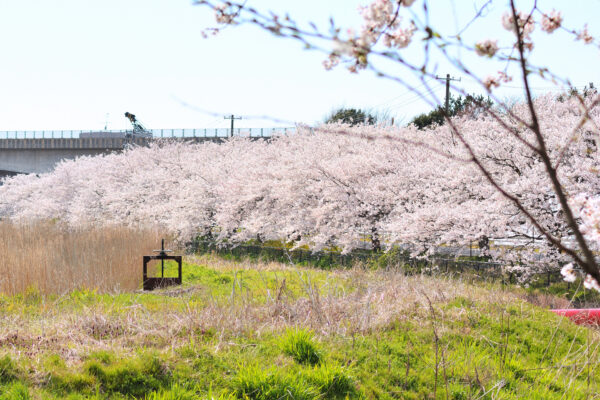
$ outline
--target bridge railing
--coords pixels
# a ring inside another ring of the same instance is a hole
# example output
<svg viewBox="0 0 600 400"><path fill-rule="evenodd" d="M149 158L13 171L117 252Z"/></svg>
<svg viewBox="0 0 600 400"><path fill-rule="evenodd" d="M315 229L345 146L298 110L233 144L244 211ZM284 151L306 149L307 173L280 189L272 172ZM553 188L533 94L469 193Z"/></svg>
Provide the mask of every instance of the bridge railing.
<svg viewBox="0 0 600 400"><path fill-rule="evenodd" d="M108 137L122 135L133 132L129 130L42 130L40 131L0 131L0 140L5 139L55 139L89 137L90 134L94 134L94 138L104 134ZM149 129L154 138L226 138L231 136L231 130L228 128L196 128L194 129ZM284 128L235 128L233 131L233 137L250 137L255 138L276 136L293 134L297 128L289 127Z"/></svg>

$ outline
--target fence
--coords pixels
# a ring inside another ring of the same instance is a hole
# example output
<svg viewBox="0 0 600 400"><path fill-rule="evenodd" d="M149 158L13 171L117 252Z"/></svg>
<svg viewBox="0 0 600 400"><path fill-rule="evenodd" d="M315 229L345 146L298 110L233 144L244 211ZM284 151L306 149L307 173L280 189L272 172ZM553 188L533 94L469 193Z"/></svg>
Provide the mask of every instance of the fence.
<svg viewBox="0 0 600 400"><path fill-rule="evenodd" d="M41 131L0 131L0 139L53 139L78 138L92 135L95 137L102 137L103 135L108 137L123 136L133 131L129 130L43 130ZM148 130L154 138L224 138L231 137L231 129L227 128L198 128L194 129L152 129ZM253 138L270 137L294 134L297 128L289 127L283 128L235 128L233 131L233 136L238 137L249 137Z"/></svg>
<svg viewBox="0 0 600 400"><path fill-rule="evenodd" d="M433 274L440 273L448 275L470 273L472 277L499 282L506 284L519 282L520 275L515 272L506 271L503 263L457 257L451 258L448 254L435 256L427 258L418 258L410 257L407 252L398 249L385 253L375 253L371 251L360 250L345 254L333 251L325 251L315 252L304 249L296 249L292 250L283 248L244 244L233 247L220 244L210 241L197 241L190 244L189 251L196 253L215 253L239 258L244 257L258 258L267 261L276 261L303 265L307 264L324 268L329 268L335 266L350 267L358 263L383 268L401 268L408 274L420 273ZM563 278L557 268L549 268L533 274L533 279L528 280L539 286L549 286L554 283L563 282Z"/></svg>

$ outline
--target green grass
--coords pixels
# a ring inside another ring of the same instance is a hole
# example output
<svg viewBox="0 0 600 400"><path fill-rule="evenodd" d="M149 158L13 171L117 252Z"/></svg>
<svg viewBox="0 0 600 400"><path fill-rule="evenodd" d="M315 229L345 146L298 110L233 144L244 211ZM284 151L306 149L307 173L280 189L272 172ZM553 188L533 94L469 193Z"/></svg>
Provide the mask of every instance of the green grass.
<svg viewBox="0 0 600 400"><path fill-rule="evenodd" d="M322 357L318 348L314 341L314 336L312 332L305 329L294 328L287 331L282 339L281 344L284 353L292 357L297 362L303 364L315 365L320 363Z"/></svg>
<svg viewBox="0 0 600 400"><path fill-rule="evenodd" d="M17 367L15 363L10 356L6 355L0 358L0 384L5 384L10 382L14 380L18 377L18 371Z"/></svg>
<svg viewBox="0 0 600 400"><path fill-rule="evenodd" d="M30 400L31 398L29 394L29 390L24 383L20 382L16 382L16 383L5 385L0 386L0 400Z"/></svg>
<svg viewBox="0 0 600 400"><path fill-rule="evenodd" d="M234 398L264 400L291 399L306 399L306 400L323 398L336 399L341 399L358 396L355 383L351 377L347 375L346 371L340 367L330 367L322 365L289 373L282 372L273 368L265 369L255 366L242 368L232 382L233 390L227 394Z"/></svg>
<svg viewBox="0 0 600 400"><path fill-rule="evenodd" d="M0 297L0 316L4 328L0 334L0 399L141 399L154 400L221 399L490 399L569 399L594 398L600 391L599 353L600 335L596 330L575 325L523 300L533 293L489 284L471 285L441 278L395 276L383 271L328 271L290 268L279 265L244 265L217 258L201 258L184 264L184 285L150 293L99 294L92 290L75 291L61 296L42 296L33 291L18 296ZM388 312L396 312L392 318L382 318Z"/></svg>
<svg viewBox="0 0 600 400"><path fill-rule="evenodd" d="M162 389L157 392L153 392L143 397L147 400L195 400L200 398L199 391L187 389L183 386L175 384L168 388ZM222 399L226 399L229 397L224 395L221 396L216 398ZM212 393L206 397L213 398Z"/></svg>
<svg viewBox="0 0 600 400"><path fill-rule="evenodd" d="M593 290L589 290L584 288L580 278L576 282L570 283L562 281L557 282L553 282L548 286L543 282L534 282L528 285L527 292L533 295L548 295L564 301L560 302L568 305L570 302L574 308L597 308L600 304L600 293Z"/></svg>

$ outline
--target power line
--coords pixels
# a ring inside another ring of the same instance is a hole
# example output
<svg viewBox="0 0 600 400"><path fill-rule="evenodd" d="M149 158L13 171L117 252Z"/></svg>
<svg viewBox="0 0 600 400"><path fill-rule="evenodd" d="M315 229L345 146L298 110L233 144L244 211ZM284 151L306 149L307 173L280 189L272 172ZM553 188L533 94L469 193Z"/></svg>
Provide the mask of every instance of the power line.
<svg viewBox="0 0 600 400"><path fill-rule="evenodd" d="M592 87L594 82L591 82L586 85L584 84L580 85L564 86L563 87L554 85L555 86L530 86L530 90L539 90L558 91L562 91L572 89L583 89L586 87ZM523 86L511 85L501 84L500 89L504 88L513 89L519 89L523 90L524 88ZM477 86L481 86L481 82L477 79L467 77L465 80L477 85Z"/></svg>
<svg viewBox="0 0 600 400"><path fill-rule="evenodd" d="M586 85L581 86L559 87L530 87L531 90L538 90L557 91L563 91L571 89L582 89L586 87ZM524 88L525 87L519 86L500 85L502 86L500 88L518 89L523 90Z"/></svg>
<svg viewBox="0 0 600 400"><path fill-rule="evenodd" d="M407 106L408 105L412 104L422 99L423 96L421 94L417 94L411 98L407 99L403 102L394 106L394 108L398 108ZM434 89L429 93L432 94L439 92L444 88L440 87Z"/></svg>
<svg viewBox="0 0 600 400"><path fill-rule="evenodd" d="M388 104L408 95L413 95L415 90L419 89L425 86L430 82L431 82L431 79L429 79L419 85L412 88L412 90L409 90L395 97L385 101L379 104L374 106L375 107L379 107L385 104Z"/></svg>

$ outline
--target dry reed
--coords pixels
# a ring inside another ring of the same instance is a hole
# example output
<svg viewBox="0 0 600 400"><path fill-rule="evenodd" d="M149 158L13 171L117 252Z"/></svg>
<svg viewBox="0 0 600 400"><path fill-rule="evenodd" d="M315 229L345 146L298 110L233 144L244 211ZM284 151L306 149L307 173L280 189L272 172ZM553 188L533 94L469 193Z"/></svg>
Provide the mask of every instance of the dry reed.
<svg viewBox="0 0 600 400"><path fill-rule="evenodd" d="M0 222L0 294L16 294L33 289L43 293L63 293L76 289L89 289L107 292L135 290L141 285L142 255L151 253L159 241L157 232L136 230L119 227L95 229L90 228L74 231L66 230L53 223L42 223L18 225L7 222Z"/></svg>

